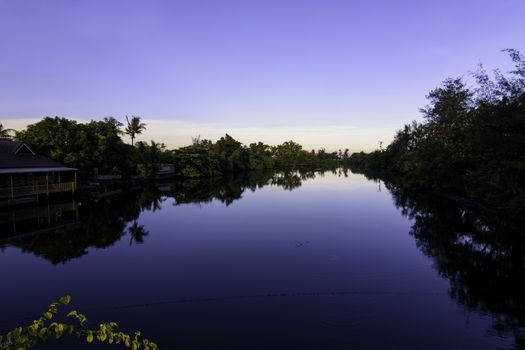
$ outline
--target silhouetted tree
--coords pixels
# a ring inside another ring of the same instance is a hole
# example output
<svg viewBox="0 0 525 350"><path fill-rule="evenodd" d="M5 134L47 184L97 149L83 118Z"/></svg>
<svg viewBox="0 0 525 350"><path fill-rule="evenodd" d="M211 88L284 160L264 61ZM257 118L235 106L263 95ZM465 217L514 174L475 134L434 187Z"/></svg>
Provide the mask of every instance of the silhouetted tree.
<svg viewBox="0 0 525 350"><path fill-rule="evenodd" d="M13 133L17 132L13 129L4 128L1 122L0 123L0 138L11 138Z"/></svg>
<svg viewBox="0 0 525 350"><path fill-rule="evenodd" d="M141 118L138 116L131 116L131 121L126 115L126 119L127 125L125 131L126 134L130 136L132 147L134 144L134 142L136 135L141 134L146 128L146 124L141 122Z"/></svg>
<svg viewBox="0 0 525 350"><path fill-rule="evenodd" d="M506 75L496 69L493 80L482 66L473 74L478 86L474 88L468 88L462 78L444 80L442 85L428 94L429 103L422 111L425 120L422 124L414 122L396 133L393 141L384 152L354 153L346 163L366 172L380 172L394 175L399 181L414 187L436 190L449 194L464 196L484 205L503 210L510 210L516 214L523 214L525 210L525 112L525 58L515 50L506 50L516 67Z"/></svg>

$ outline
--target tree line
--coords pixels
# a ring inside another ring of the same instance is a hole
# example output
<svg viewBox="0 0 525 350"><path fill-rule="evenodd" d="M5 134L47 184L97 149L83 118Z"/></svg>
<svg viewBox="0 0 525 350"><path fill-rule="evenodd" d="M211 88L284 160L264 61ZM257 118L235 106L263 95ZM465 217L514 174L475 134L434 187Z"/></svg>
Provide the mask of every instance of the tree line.
<svg viewBox="0 0 525 350"><path fill-rule="evenodd" d="M62 117L47 117L21 131L16 132L14 138L29 143L37 152L60 162L65 165L77 168L81 177L87 179L100 174L121 174L124 178L136 175L146 178L154 178L157 171L165 164L173 164L176 177L207 177L252 170L286 170L304 168L334 168L341 165L349 156L349 150L333 152L328 152L324 149L307 151L299 144L293 141L288 141L276 146L271 146L261 142L244 145L227 134L215 142L197 137L193 138L191 145L170 150L163 143L138 141L134 139L146 129L146 125L137 115L130 118L126 117L126 125L111 117L98 121L83 123ZM131 137L131 144L124 143L122 137L125 133Z"/></svg>
<svg viewBox="0 0 525 350"><path fill-rule="evenodd" d="M481 205L523 214L525 204L525 57L516 50L508 49L508 53L514 65L514 69L506 74L496 69L492 77L481 65L472 75L475 85L469 87L464 78L448 79L428 94L429 104L421 110L424 122L413 122L397 132L391 144L385 149L367 153L355 153L346 161L352 168L369 173L379 173L392 178L408 187L433 190L465 197Z"/></svg>

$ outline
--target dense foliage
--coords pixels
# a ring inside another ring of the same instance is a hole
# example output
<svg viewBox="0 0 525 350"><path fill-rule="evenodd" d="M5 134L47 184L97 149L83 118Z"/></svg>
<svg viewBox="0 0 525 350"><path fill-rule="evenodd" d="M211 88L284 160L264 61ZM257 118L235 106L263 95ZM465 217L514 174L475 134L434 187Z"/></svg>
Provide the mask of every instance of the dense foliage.
<svg viewBox="0 0 525 350"><path fill-rule="evenodd" d="M36 123L28 126L26 130L16 133L16 138L27 142L38 152L69 166L79 168L81 177L86 178L101 174L121 174L125 176L139 175L144 178L153 178L163 164L174 164L175 175L183 177L206 177L251 170L276 169L274 170L295 169L306 167L325 168L338 166L348 155L348 149L344 152L308 151L304 150L302 146L292 141L288 141L278 146L270 146L261 142L244 145L227 134L215 142L194 138L192 145L169 151L165 145L152 141L148 143L141 141L134 143L135 136L145 130L145 124L140 121L140 117L133 116L128 122L124 132L132 138L132 145L125 144L122 139L122 124L113 118L85 123L58 117L47 117Z"/></svg>
<svg viewBox="0 0 525 350"><path fill-rule="evenodd" d="M287 141L277 146L270 146L261 142L249 144L247 147L227 134L214 143L209 140L194 139L192 145L172 151L172 160L176 167L178 175L189 177L211 176L253 170L284 170L306 168L329 168L339 166L347 152L333 152L329 153L322 149L317 152L313 150L309 152L303 149L301 145L292 141Z"/></svg>
<svg viewBox="0 0 525 350"><path fill-rule="evenodd" d="M474 88L468 87L462 78L448 79L438 88L428 94L429 104L421 110L425 121L421 123L413 122L397 132L393 141L386 149L366 154L361 152L352 155L347 163L366 172L376 172L389 173L410 187L423 188L464 196L490 207L508 209L516 213L523 213L525 195L525 58L516 50L507 50L516 67L506 75L497 70L494 72L495 78L491 78L481 65L473 75L477 84Z"/></svg>
<svg viewBox="0 0 525 350"><path fill-rule="evenodd" d="M27 129L16 134L16 138L26 142L32 146L36 152L43 154L66 165L78 168L82 176L89 176L101 173L110 173L118 170L126 172L131 170L133 164L131 155L133 154L131 146L122 143L120 128L122 124L113 118L106 118L102 121L93 121L84 124L64 118L54 117L56 118L47 117L37 123L29 125ZM128 157L121 156L128 153Z"/></svg>

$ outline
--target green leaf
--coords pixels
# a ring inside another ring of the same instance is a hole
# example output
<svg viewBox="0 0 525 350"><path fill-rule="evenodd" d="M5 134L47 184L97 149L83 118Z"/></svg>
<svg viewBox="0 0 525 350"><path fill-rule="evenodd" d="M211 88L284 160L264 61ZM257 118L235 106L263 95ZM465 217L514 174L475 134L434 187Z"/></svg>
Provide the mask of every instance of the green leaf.
<svg viewBox="0 0 525 350"><path fill-rule="evenodd" d="M86 340L88 343L92 343L93 341L93 334L91 333L89 333L86 338Z"/></svg>
<svg viewBox="0 0 525 350"><path fill-rule="evenodd" d="M102 333L97 336L97 337L100 341L104 342L107 338L107 334L106 333Z"/></svg>
<svg viewBox="0 0 525 350"><path fill-rule="evenodd" d="M65 305L69 304L71 300L71 296L67 295L62 297L59 300L59 302Z"/></svg>
<svg viewBox="0 0 525 350"><path fill-rule="evenodd" d="M82 326L83 325L86 323L87 323L87 318L82 314L78 314L77 318Z"/></svg>
<svg viewBox="0 0 525 350"><path fill-rule="evenodd" d="M48 311L49 312L46 312L42 315L49 320L52 319L53 315L52 313Z"/></svg>
<svg viewBox="0 0 525 350"><path fill-rule="evenodd" d="M54 314L58 313L58 308L56 307L50 306L48 310L50 312L54 313Z"/></svg>
<svg viewBox="0 0 525 350"><path fill-rule="evenodd" d="M47 328L43 328L38 332L38 336L39 338L44 340L47 339L47 334L48 330Z"/></svg>
<svg viewBox="0 0 525 350"><path fill-rule="evenodd" d="M38 324L34 324L32 325L27 327L28 331L31 336L36 336L37 334L38 328ZM0 341L1 343L1 338Z"/></svg>
<svg viewBox="0 0 525 350"><path fill-rule="evenodd" d="M78 314L79 313L75 310L73 310L66 315L68 317L72 317L72 316L76 317Z"/></svg>

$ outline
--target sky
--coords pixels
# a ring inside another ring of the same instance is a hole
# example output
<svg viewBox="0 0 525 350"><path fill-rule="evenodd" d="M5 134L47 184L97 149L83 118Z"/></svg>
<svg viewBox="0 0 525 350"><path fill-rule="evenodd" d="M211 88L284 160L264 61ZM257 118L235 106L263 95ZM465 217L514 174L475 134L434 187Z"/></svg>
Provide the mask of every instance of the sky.
<svg viewBox="0 0 525 350"><path fill-rule="evenodd" d="M525 0L450 0L432 1L410 0L190 0L0 0L0 122L7 128L22 129L46 116L60 116L80 121L97 120L112 116L124 122L125 115L139 115L147 125L147 130L136 139L163 142L171 148L189 144L194 136L215 140L226 133L244 143L261 141L274 145L292 139L307 148L345 149L369 151L378 148L380 140L388 144L396 131L409 121L421 119L419 109L426 104L425 95L448 77L466 77L481 61L488 68L510 69L510 61L502 49L513 48L525 52Z"/></svg>

